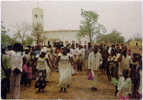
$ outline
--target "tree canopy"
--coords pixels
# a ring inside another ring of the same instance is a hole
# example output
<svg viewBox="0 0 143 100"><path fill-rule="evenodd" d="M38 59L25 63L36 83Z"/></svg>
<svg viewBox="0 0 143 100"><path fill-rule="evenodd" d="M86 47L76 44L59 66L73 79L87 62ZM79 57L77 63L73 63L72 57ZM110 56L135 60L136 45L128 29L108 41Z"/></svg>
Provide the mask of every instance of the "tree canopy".
<svg viewBox="0 0 143 100"><path fill-rule="evenodd" d="M98 16L99 16L96 12L90 11L88 11L81 9L81 16L82 16L84 20L83 19L80 23L80 30L78 35L79 37L83 37L87 36L89 38L90 42L93 42L94 38L93 39L94 35L100 34L106 32L106 30L104 26L99 23L98 22Z"/></svg>
<svg viewBox="0 0 143 100"><path fill-rule="evenodd" d="M23 22L24 23L17 24L14 26L15 30L15 33L11 42L14 42L13 39L17 40L17 41L23 45L31 45L33 43L33 39L31 35L32 30L32 26L30 24Z"/></svg>
<svg viewBox="0 0 143 100"><path fill-rule="evenodd" d="M115 30L110 33L108 34L102 34L98 35L97 39L95 40L98 42L105 42L118 43L123 43L125 39L123 38L125 37L121 36L121 33Z"/></svg>
<svg viewBox="0 0 143 100"><path fill-rule="evenodd" d="M14 38L21 43L24 44L25 41L30 34L30 33L32 30L32 29L31 25L28 24L24 22L23 23L17 24L14 26L15 32L14 37L12 38Z"/></svg>
<svg viewBox="0 0 143 100"><path fill-rule="evenodd" d="M3 25L1 25L1 44L2 48L6 48L10 43L10 38L7 34L7 30L5 26Z"/></svg>

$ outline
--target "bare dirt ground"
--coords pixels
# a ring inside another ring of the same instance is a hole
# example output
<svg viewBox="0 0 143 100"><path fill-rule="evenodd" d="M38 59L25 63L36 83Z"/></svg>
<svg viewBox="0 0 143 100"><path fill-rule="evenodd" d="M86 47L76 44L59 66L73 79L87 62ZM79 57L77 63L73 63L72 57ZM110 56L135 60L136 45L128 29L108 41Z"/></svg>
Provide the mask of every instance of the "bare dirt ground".
<svg viewBox="0 0 143 100"><path fill-rule="evenodd" d="M60 99L58 98L63 99L113 99L117 98L113 95L114 93L114 88L112 84L108 81L106 76L104 75L106 74L100 73L98 76L97 82L97 86L98 90L97 91L93 91L90 89L92 86L92 81L87 79L89 78L88 77L87 72L83 71L85 72L81 72L76 75L72 77L72 82L70 88L68 88L67 93L59 93L59 88L57 87L58 79L58 72L53 72L51 77L51 81L48 83L47 84L46 88L44 93L36 93L36 89L34 87L34 81L32 81L32 83L31 87L25 87L21 86L21 96L19 96L23 99Z"/></svg>

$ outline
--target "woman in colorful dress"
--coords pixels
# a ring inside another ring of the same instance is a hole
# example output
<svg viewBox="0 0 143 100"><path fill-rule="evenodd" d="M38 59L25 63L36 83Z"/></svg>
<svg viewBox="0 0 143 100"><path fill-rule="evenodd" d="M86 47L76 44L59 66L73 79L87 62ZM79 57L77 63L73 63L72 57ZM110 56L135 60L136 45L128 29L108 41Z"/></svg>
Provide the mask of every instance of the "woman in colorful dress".
<svg viewBox="0 0 143 100"><path fill-rule="evenodd" d="M46 85L46 71L47 63L45 57L45 53L43 52L41 52L40 56L37 61L37 67L36 65L37 73L37 77L35 85L36 88L38 88L38 91L36 92L41 92L39 91L43 90L43 92Z"/></svg>

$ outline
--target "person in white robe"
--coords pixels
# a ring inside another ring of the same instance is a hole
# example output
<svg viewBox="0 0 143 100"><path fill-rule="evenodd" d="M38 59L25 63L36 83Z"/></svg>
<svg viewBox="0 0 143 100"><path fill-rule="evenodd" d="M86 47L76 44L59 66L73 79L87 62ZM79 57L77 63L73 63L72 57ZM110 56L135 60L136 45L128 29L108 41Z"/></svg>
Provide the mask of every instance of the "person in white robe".
<svg viewBox="0 0 143 100"><path fill-rule="evenodd" d="M85 70L86 69L85 66L85 49L82 45L81 54L82 58L81 56L82 59L83 69Z"/></svg>
<svg viewBox="0 0 143 100"><path fill-rule="evenodd" d="M58 64L59 70L59 82L58 86L60 87L60 92L66 92L66 90L69 86L71 82L72 74L72 68L69 60L69 56L63 48L63 52L61 56L60 55L59 66Z"/></svg>
<svg viewBox="0 0 143 100"><path fill-rule="evenodd" d="M88 69L90 69L98 71L99 69L99 67L102 62L102 57L101 53L97 50L94 49L94 51L90 52L88 58Z"/></svg>
<svg viewBox="0 0 143 100"><path fill-rule="evenodd" d="M47 53L45 59L49 61L47 61L46 72L46 81L50 81L51 73L51 68L49 68L53 66L52 65L50 61L50 57L49 59L50 55L49 57L50 53L50 49L47 49Z"/></svg>
<svg viewBox="0 0 143 100"><path fill-rule="evenodd" d="M73 56L74 58L74 56L71 52L69 53L68 54L70 58L70 62L72 67L72 75L76 74L76 73L73 67L74 67Z"/></svg>
<svg viewBox="0 0 143 100"><path fill-rule="evenodd" d="M102 57L100 53L97 48L95 48L89 53L88 60L88 69L90 69L92 74L93 82L93 89L97 90L96 87L97 73L98 75L97 71L99 70L100 63L101 65Z"/></svg>

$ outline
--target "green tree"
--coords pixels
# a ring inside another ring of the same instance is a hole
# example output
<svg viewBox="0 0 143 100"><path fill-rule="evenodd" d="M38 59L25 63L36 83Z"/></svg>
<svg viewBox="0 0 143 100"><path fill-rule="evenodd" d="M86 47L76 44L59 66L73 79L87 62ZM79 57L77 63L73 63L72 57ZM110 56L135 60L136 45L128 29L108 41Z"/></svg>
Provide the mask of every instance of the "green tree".
<svg viewBox="0 0 143 100"><path fill-rule="evenodd" d="M23 41L23 45L26 45L24 46L28 45L32 45L33 41L33 38L31 36L27 36L25 40Z"/></svg>
<svg viewBox="0 0 143 100"><path fill-rule="evenodd" d="M115 30L113 31L109 34L104 35L106 34L101 34L97 37L96 41L99 42L104 42L117 43L123 43L125 39L123 38L125 37L121 36L121 33Z"/></svg>
<svg viewBox="0 0 143 100"><path fill-rule="evenodd" d="M6 48L8 46L10 38L7 34L7 30L5 26L3 25L1 25L1 44L2 48Z"/></svg>
<svg viewBox="0 0 143 100"><path fill-rule="evenodd" d="M78 36L81 37L86 37L87 36L89 38L90 42L93 42L93 39L94 35L100 34L106 32L106 30L104 26L99 23L98 22L98 16L99 16L96 12L90 11L88 11L81 9L81 16L82 16L84 20L81 20L80 29Z"/></svg>
<svg viewBox="0 0 143 100"><path fill-rule="evenodd" d="M9 43L10 37L4 33L1 33L1 44L2 48L6 48L7 47Z"/></svg>
<svg viewBox="0 0 143 100"><path fill-rule="evenodd" d="M14 45L16 43L21 43L15 39L17 38L10 38L9 43L11 44L9 45Z"/></svg>

